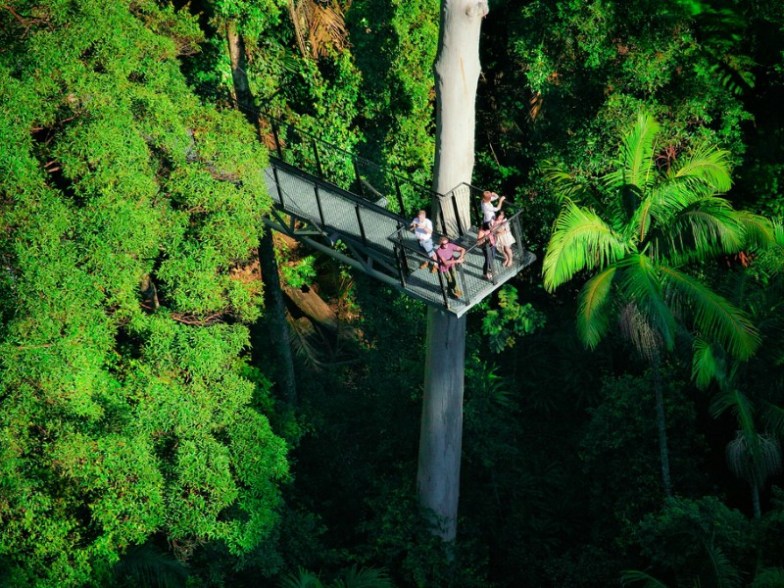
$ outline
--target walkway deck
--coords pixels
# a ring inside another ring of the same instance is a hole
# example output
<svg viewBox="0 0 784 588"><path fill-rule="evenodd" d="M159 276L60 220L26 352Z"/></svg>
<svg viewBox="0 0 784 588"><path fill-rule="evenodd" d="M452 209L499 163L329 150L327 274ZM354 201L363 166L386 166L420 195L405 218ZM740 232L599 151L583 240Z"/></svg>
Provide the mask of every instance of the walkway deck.
<svg viewBox="0 0 784 588"><path fill-rule="evenodd" d="M462 299L448 298L439 275L418 268L425 258L413 235L405 229L411 221L363 198L275 158L271 158L271 165L265 172L269 192L279 213L276 219L267 221L269 225L348 263L385 282L408 295L461 316L537 258L522 247L518 221L512 222L512 230L516 237L514 266L503 268L497 261L494 283L486 280L482 273L484 259L482 251L475 247L476 233L471 230L455 241L468 249L465 263L460 266L458 283L463 292ZM345 247L333 247L340 241Z"/></svg>

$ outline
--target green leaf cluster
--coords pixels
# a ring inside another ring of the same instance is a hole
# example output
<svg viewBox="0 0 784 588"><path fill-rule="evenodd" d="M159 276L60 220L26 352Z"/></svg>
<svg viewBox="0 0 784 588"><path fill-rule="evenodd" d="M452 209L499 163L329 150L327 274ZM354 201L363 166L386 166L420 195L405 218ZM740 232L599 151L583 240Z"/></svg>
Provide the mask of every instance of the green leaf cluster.
<svg viewBox="0 0 784 588"><path fill-rule="evenodd" d="M247 275L260 239L261 216L269 205L263 178L267 157L241 116L202 105L186 85L176 57L193 51L202 35L193 16L153 2L14 2L0 12L0 140L4 155L0 163L2 289L0 397L0 555L14 580L37 586L84 586L102 583L125 550L154 536L164 536L182 560L206 542L220 541L234 554L249 553L276 528L281 484L288 476L285 443L273 433L267 418L254 407L254 385L240 375L249 341L246 323L260 316L260 283Z"/></svg>

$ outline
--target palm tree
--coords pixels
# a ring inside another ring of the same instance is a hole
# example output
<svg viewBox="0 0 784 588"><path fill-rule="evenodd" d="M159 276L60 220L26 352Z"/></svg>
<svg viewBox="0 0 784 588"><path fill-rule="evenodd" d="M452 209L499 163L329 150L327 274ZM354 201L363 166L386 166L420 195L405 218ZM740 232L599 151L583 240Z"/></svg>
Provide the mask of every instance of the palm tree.
<svg viewBox="0 0 784 588"><path fill-rule="evenodd" d="M778 437L784 430L784 409L762 398L756 398L742 391L739 386L740 361L734 360L728 361L720 347L698 338L695 342L692 372L698 387L705 388L715 379L719 390L710 403L710 412L715 419L729 410L736 416L738 428L735 439L728 443L726 451L728 465L733 474L748 482L751 488L754 519L761 519L760 491L769 478L781 472L782 466L782 453ZM763 433L759 432L756 415L760 415L767 431Z"/></svg>
<svg viewBox="0 0 784 588"><path fill-rule="evenodd" d="M619 156L610 172L603 176L594 194L588 193L570 172L552 165L546 174L561 199L562 209L555 223L543 265L544 285L549 292L572 279L578 272L594 273L579 292L577 322L578 334L585 345L594 349L618 320L622 332L652 368L663 489L668 497L672 494L660 372L661 353L674 350L677 325L688 323L711 340L719 342L736 358L748 358L759 345L758 332L744 313L683 269L687 266L723 254L737 253L749 243L768 242L773 238L770 222L750 213L734 210L728 201L718 196L731 188L728 153L704 143L679 156L657 161L659 124L649 116L641 113L632 129L622 139ZM588 198L593 207L579 202L578 197ZM603 216L595 211L601 205Z"/></svg>
<svg viewBox="0 0 784 588"><path fill-rule="evenodd" d="M343 572L342 577L330 584L324 583L318 575L301 568L295 573L291 573L281 579L280 584L281 588L394 588L394 585L385 572L374 568L359 568L353 566Z"/></svg>

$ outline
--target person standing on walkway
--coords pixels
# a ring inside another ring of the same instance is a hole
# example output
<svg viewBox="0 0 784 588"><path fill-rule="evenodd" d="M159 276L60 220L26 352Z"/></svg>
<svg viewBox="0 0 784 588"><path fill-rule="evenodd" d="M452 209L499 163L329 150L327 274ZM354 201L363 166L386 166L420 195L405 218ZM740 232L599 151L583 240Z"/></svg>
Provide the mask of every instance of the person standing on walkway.
<svg viewBox="0 0 784 588"><path fill-rule="evenodd" d="M501 209L505 200L505 196L498 197L500 196L494 192L488 191L484 191L482 195L481 207L482 215L482 228L488 229L498 213ZM497 206L492 203L498 202Z"/></svg>
<svg viewBox="0 0 784 588"><path fill-rule="evenodd" d="M455 269L455 265L460 264L464 262L465 249L451 242L445 235L440 238L439 246L436 250L436 254L438 259L438 266L441 273L445 278L447 282L448 293L455 298L461 298L463 293L457 286L457 279ZM459 258L455 258L455 253L459 253Z"/></svg>
<svg viewBox="0 0 784 588"><path fill-rule="evenodd" d="M409 228L415 235L420 246L425 252L429 258L433 261L431 269L431 273L437 272L438 260L434 250L434 245L432 237L433 229L432 221L426 217L426 210L419 210L418 214L412 221ZM431 263L425 260L419 267L419 269L425 269Z"/></svg>
<svg viewBox="0 0 784 588"><path fill-rule="evenodd" d="M511 232L508 220L506 219L504 211L499 211L495 220L492 224L492 229L496 236L496 245L503 255L504 258L503 267L510 267L513 262L513 251L512 246L517 242Z"/></svg>
<svg viewBox="0 0 784 588"><path fill-rule="evenodd" d="M492 273L493 267L493 262L496 252L496 238L494 232L488 228L480 228L477 235L477 244L482 248L484 256L483 274L487 280L492 281L493 277Z"/></svg>

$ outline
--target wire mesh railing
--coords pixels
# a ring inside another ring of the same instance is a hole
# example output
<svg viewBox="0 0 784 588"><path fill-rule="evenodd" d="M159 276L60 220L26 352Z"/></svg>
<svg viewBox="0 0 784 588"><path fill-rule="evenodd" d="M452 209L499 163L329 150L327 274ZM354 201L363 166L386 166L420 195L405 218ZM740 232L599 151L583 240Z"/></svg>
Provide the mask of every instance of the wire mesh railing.
<svg viewBox="0 0 784 588"><path fill-rule="evenodd" d="M505 272L517 272L527 266L531 260L527 254L522 239L521 210L507 219L505 218L490 229L496 245L492 247L487 237L481 240L472 234L468 238L472 243L464 247L465 263L454 265L457 276L457 289L462 293L459 299L451 299L449 286L442 272L438 271L437 289L444 306L448 308L460 303L470 306L479 297L486 293L488 283L497 286ZM388 238L393 242L401 287L406 288L408 277L416 268L435 263L427 254L408 225L401 224ZM512 262L508 268L503 266L498 256L504 256L498 245L500 235L507 230L513 239L510 245ZM444 233L433 232L432 241L437 244Z"/></svg>
<svg viewBox="0 0 784 588"><path fill-rule="evenodd" d="M253 108L245 108L238 103L237 107L257 118L261 137L273 155L268 173L271 195L284 212L312 223L333 243L342 237L362 246L381 266L386 276L412 295L463 313L472 303L488 294L498 283L525 267L520 213L513 214L504 224L513 238L514 268L507 269L501 265L495 250L490 254L482 243L477 242L477 233L482 224L481 197L484 190L463 182L445 194L440 194L413 180L325 141L310 133ZM417 272L417 267L433 263L408 228L415 211L425 202L433 202L434 242L443 234L465 249L466 263L455 265L456 286L448 283L443 272ZM456 290L462 291L460 296L454 296Z"/></svg>
<svg viewBox="0 0 784 588"><path fill-rule="evenodd" d="M433 190L405 175L357 155L321 139L313 134L251 106L235 103L238 109L256 118L265 142L272 152L279 160L297 167L327 182L405 217L412 213L412 209L426 202L432 201L437 195Z"/></svg>

